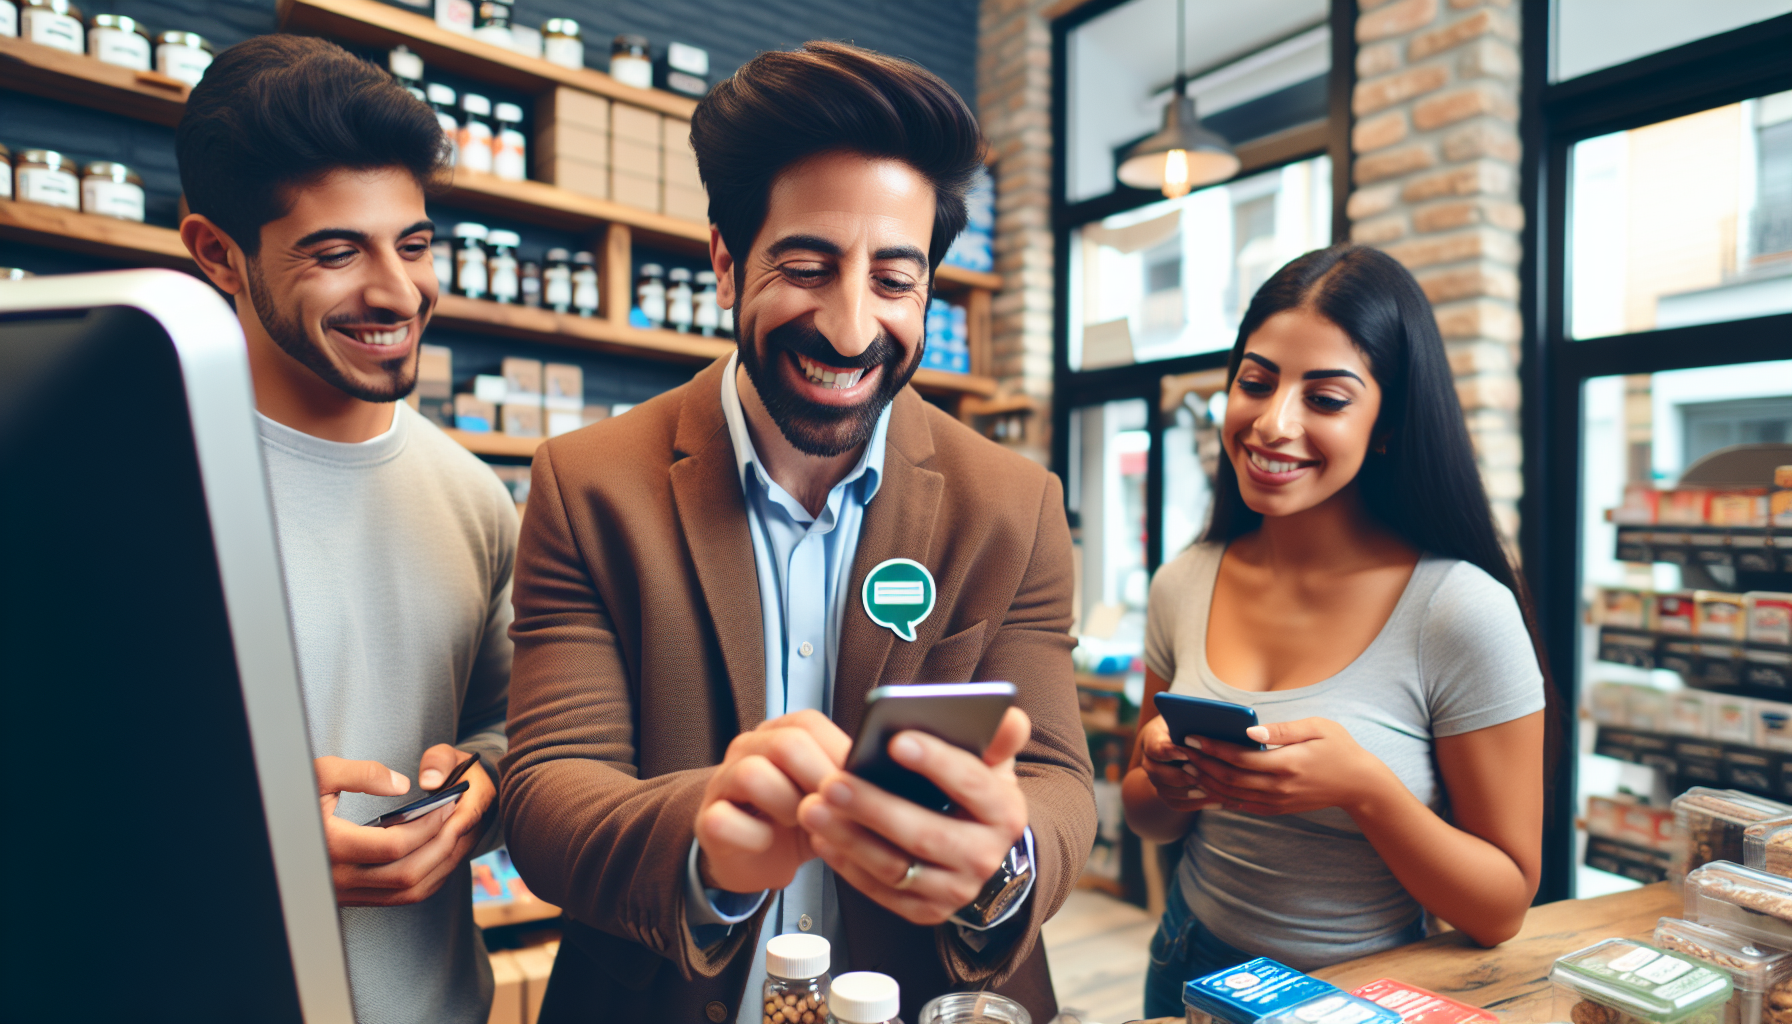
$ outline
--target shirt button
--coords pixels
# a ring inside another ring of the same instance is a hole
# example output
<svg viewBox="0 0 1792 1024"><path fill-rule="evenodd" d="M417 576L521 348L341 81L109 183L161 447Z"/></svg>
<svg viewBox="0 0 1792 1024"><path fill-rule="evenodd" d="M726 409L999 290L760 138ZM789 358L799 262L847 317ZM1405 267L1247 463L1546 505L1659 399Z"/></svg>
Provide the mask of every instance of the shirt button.
<svg viewBox="0 0 1792 1024"><path fill-rule="evenodd" d="M806 641L800 644L799 651L800 655L807 658L813 654L814 648L810 642Z"/></svg>
<svg viewBox="0 0 1792 1024"><path fill-rule="evenodd" d="M800 931L807 932L811 930L813 926L813 920L809 915L804 914L799 917L797 924Z"/></svg>

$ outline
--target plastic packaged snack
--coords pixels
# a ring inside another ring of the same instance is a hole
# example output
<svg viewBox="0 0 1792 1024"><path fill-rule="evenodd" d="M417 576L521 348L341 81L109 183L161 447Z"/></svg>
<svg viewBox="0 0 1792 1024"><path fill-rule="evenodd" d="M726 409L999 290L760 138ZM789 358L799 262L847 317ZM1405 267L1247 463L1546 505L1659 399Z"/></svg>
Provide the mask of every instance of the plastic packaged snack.
<svg viewBox="0 0 1792 1024"><path fill-rule="evenodd" d="M1487 1011L1390 978L1382 978L1362 985L1351 993L1399 1014L1404 1024L1497 1024L1497 1018Z"/></svg>
<svg viewBox="0 0 1792 1024"><path fill-rule="evenodd" d="M1686 920L1664 917L1659 921L1654 934L1654 944L1668 951L1685 954L1729 972L1734 992L1724 1014L1724 1024L1792 1024L1792 953L1754 945L1718 929Z"/></svg>
<svg viewBox="0 0 1792 1024"><path fill-rule="evenodd" d="M1677 882L1690 871L1712 861L1741 862L1743 855L1743 832L1750 824L1792 813L1792 807L1739 791L1694 787L1675 799L1672 803L1680 847L1670 868L1670 876Z"/></svg>
<svg viewBox="0 0 1792 1024"><path fill-rule="evenodd" d="M1683 917L1694 922L1718 927L1739 937L1779 949L1792 948L1792 880L1726 861L1715 861L1691 872L1685 877L1683 893Z"/></svg>
<svg viewBox="0 0 1792 1024"><path fill-rule="evenodd" d="M1728 973L1693 958L1629 939L1609 939L1558 959L1550 975L1555 988L1555 1020L1583 1024L1630 1024L1644 1021L1653 1024L1722 1024L1724 1009L1734 989Z"/></svg>
<svg viewBox="0 0 1792 1024"><path fill-rule="evenodd" d="M1756 822L1744 831L1745 866L1787 878L1792 878L1792 815Z"/></svg>
<svg viewBox="0 0 1792 1024"><path fill-rule="evenodd" d="M1186 983L1183 997L1188 1024L1400 1024L1399 1013L1350 994L1329 983L1304 974L1267 958L1258 958L1244 964L1221 970Z"/></svg>

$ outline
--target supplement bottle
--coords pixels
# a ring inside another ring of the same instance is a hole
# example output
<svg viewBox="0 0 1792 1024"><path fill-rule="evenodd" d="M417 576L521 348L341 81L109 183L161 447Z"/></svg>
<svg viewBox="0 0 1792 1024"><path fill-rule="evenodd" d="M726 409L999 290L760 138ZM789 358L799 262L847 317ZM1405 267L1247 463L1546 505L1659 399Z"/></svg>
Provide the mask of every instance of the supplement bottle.
<svg viewBox="0 0 1792 1024"><path fill-rule="evenodd" d="M19 34L18 9L13 0L0 0L0 36L16 38Z"/></svg>
<svg viewBox="0 0 1792 1024"><path fill-rule="evenodd" d="M206 39L194 33L178 31L165 31L156 35L156 71L186 83L189 87L197 86L213 59L214 47Z"/></svg>
<svg viewBox="0 0 1792 1024"><path fill-rule="evenodd" d="M717 282L716 276L712 270L701 270L696 275L698 291L694 298L693 324L702 336L713 337L717 332L720 322L720 313L716 286Z"/></svg>
<svg viewBox="0 0 1792 1024"><path fill-rule="evenodd" d="M474 5L474 37L507 49L512 48L511 17L513 4L504 0L481 0Z"/></svg>
<svg viewBox="0 0 1792 1024"><path fill-rule="evenodd" d="M542 271L542 303L556 313L568 313L572 307L573 293L570 254L565 248L551 248L544 255L545 264Z"/></svg>
<svg viewBox="0 0 1792 1024"><path fill-rule="evenodd" d="M598 277L594 254L582 251L573 254L571 276L573 309L579 316L592 317L597 315L600 299Z"/></svg>
<svg viewBox="0 0 1792 1024"><path fill-rule="evenodd" d="M578 23L571 18L553 18L544 23L542 29L544 48L543 56L549 62L572 69L584 68L584 45Z"/></svg>
<svg viewBox="0 0 1792 1024"><path fill-rule="evenodd" d="M669 326L682 333L689 333L692 328L693 318L693 294L691 286L691 273L687 268L678 267L671 270L668 275L670 283L666 295L666 318Z"/></svg>
<svg viewBox="0 0 1792 1024"><path fill-rule="evenodd" d="M449 160L450 167L459 163L459 123L455 114L457 95L453 88L439 83L431 83L426 86L427 101L449 142L450 149Z"/></svg>
<svg viewBox="0 0 1792 1024"><path fill-rule="evenodd" d="M91 20L88 32L88 51L91 56L102 62L148 72L152 62L152 49L148 31L132 18L113 14L96 14Z"/></svg>
<svg viewBox="0 0 1792 1024"><path fill-rule="evenodd" d="M499 178L516 181L524 180L527 176L526 139L522 130L523 112L519 105L511 103L497 103L494 108L494 116L498 126L493 146L493 173Z"/></svg>
<svg viewBox="0 0 1792 1024"><path fill-rule="evenodd" d="M652 87L652 66L648 39L642 35L624 34L614 37L611 50L610 75L618 82L644 89Z"/></svg>
<svg viewBox="0 0 1792 1024"><path fill-rule="evenodd" d="M82 184L82 208L85 212L139 222L145 220L145 196L141 178L123 164L107 161L96 161L85 165Z"/></svg>
<svg viewBox="0 0 1792 1024"><path fill-rule="evenodd" d="M20 36L30 42L76 54L84 54L87 48L81 11L67 0L21 0Z"/></svg>
<svg viewBox="0 0 1792 1024"><path fill-rule="evenodd" d="M409 91L423 89L424 62L421 57L401 44L388 53L388 68L399 83Z"/></svg>
<svg viewBox="0 0 1792 1024"><path fill-rule="evenodd" d="M448 239L438 238L431 243L432 260L439 289L443 292L452 292L454 262L453 245Z"/></svg>
<svg viewBox="0 0 1792 1024"><path fill-rule="evenodd" d="M490 124L491 104L488 98L480 94L462 93L461 98L462 122L459 135L459 166L482 173L491 173L493 160L492 129Z"/></svg>
<svg viewBox="0 0 1792 1024"><path fill-rule="evenodd" d="M826 939L813 934L791 933L774 937L768 942L766 952L766 977L763 987L763 1005L762 1024L825 1024L828 1018L828 1002L830 947Z"/></svg>
<svg viewBox="0 0 1792 1024"><path fill-rule="evenodd" d="M513 304L518 302L521 294L519 268L516 250L520 243L520 238L516 232L504 230L492 230L487 235L489 289L491 298L498 303Z"/></svg>
<svg viewBox="0 0 1792 1024"><path fill-rule="evenodd" d="M0 199L13 199L13 161L11 153L4 145L0 145ZM0 0L0 5L4 5L10 0Z"/></svg>
<svg viewBox="0 0 1792 1024"><path fill-rule="evenodd" d="M80 189L76 174L77 166L74 161L53 150L29 149L21 152L15 165L15 197L21 201L35 202L75 210L80 209Z"/></svg>
<svg viewBox="0 0 1792 1024"><path fill-rule="evenodd" d="M489 289L489 276L487 256L484 244L488 234L487 227L476 223L464 222L455 226L452 233L455 241L455 291L464 296L477 299L488 297Z"/></svg>
<svg viewBox="0 0 1792 1024"><path fill-rule="evenodd" d="M835 978L830 987L828 1024L900 1024L900 995L898 983L888 975L872 972L851 972Z"/></svg>
<svg viewBox="0 0 1792 1024"><path fill-rule="evenodd" d="M667 308L664 269L656 262L642 265L636 287L636 305L651 328L665 327Z"/></svg>
<svg viewBox="0 0 1792 1024"><path fill-rule="evenodd" d="M538 308L542 303L542 275L540 266L534 262L522 262L519 272L520 276L521 302L525 307Z"/></svg>

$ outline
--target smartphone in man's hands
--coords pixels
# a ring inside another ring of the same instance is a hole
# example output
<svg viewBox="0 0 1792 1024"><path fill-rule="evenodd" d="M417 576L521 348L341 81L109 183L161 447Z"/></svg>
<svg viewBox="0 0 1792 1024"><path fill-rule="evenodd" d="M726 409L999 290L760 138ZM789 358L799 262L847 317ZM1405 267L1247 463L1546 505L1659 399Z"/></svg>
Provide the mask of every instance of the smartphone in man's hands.
<svg viewBox="0 0 1792 1024"><path fill-rule="evenodd" d="M844 768L886 790L929 809L945 812L952 807L951 799L929 779L897 763L887 751L893 737L904 730L922 731L979 756L987 750L1018 691L1011 682L887 685L874 688L867 694L865 711Z"/></svg>

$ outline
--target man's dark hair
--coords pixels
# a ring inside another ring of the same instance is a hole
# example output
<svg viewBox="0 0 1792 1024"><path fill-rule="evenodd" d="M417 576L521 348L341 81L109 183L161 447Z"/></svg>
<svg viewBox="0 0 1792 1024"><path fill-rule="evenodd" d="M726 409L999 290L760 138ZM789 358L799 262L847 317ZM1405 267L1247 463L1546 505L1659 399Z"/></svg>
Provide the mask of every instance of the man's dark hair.
<svg viewBox="0 0 1792 1024"><path fill-rule="evenodd" d="M190 95L175 137L180 174L189 210L213 220L251 257L258 253L262 226L287 214L293 188L314 181L333 170L402 167L428 188L445 169L449 145L434 114L381 69L322 39L281 34L251 38L220 53Z"/></svg>
<svg viewBox="0 0 1792 1024"><path fill-rule="evenodd" d="M739 267L743 265L766 216L770 188L777 175L792 164L819 153L842 150L907 163L932 184L937 200L929 251L930 264L935 268L966 222L965 194L982 159L983 144L975 116L957 93L937 76L912 62L841 43L812 41L795 50L762 53L712 89L694 111L690 135L709 200L709 215Z"/></svg>

